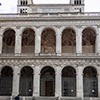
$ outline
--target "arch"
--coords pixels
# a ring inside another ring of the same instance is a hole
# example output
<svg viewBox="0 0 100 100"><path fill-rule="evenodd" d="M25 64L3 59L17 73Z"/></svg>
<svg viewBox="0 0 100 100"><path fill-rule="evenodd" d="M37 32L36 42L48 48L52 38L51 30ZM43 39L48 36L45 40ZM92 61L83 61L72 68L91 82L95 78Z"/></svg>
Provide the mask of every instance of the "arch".
<svg viewBox="0 0 100 100"><path fill-rule="evenodd" d="M19 93L21 96L32 96L33 92L33 70L30 66L27 66L23 67L21 71L20 80Z"/></svg>
<svg viewBox="0 0 100 100"><path fill-rule="evenodd" d="M90 66L86 67L83 71L83 85L84 89L83 87L84 91L84 96L87 97L97 97L98 95L98 84L97 71L94 67Z"/></svg>
<svg viewBox="0 0 100 100"><path fill-rule="evenodd" d="M82 33L83 33L82 38L82 45L83 53L95 53L95 48L96 36L96 32L93 28L89 27L88 27L84 29Z"/></svg>
<svg viewBox="0 0 100 100"><path fill-rule="evenodd" d="M50 28L45 29L42 33L41 38L41 52L44 53L55 53L56 51L56 38L55 31Z"/></svg>
<svg viewBox="0 0 100 100"><path fill-rule="evenodd" d="M15 31L14 30L9 28L8 30L7 28L3 34L3 40L2 49L2 53L14 53L15 49Z"/></svg>
<svg viewBox="0 0 100 100"><path fill-rule="evenodd" d="M74 68L70 66L65 66L67 67L63 68L62 73L62 96L74 96L72 97L76 96L76 72Z"/></svg>
<svg viewBox="0 0 100 100"><path fill-rule="evenodd" d="M1 71L0 85L0 95L3 96L8 96L12 95L12 90L13 76L13 69L9 66L5 66Z"/></svg>
<svg viewBox="0 0 100 100"><path fill-rule="evenodd" d="M54 96L55 94L54 95L55 91L55 70L53 68L49 66L45 66L41 71L40 82L40 96Z"/></svg>
<svg viewBox="0 0 100 100"><path fill-rule="evenodd" d="M30 28L26 28L26 30L25 28L22 34L22 53L34 53L35 51L35 31L34 30Z"/></svg>
<svg viewBox="0 0 100 100"><path fill-rule="evenodd" d="M62 35L62 53L75 53L76 51L76 34L74 29L70 28L67 28L63 30Z"/></svg>

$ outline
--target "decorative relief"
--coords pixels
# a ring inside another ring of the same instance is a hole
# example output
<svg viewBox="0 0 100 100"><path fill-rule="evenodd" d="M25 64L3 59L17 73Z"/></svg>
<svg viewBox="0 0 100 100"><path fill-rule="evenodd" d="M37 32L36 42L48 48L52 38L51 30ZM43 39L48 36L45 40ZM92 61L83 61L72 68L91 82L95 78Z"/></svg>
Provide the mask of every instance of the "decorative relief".
<svg viewBox="0 0 100 100"><path fill-rule="evenodd" d="M56 41L55 32L54 31L50 29L47 29L43 31L42 36L42 52L47 53L54 53L55 51L55 45Z"/></svg>
<svg viewBox="0 0 100 100"><path fill-rule="evenodd" d="M90 66L94 66L92 67L99 66L100 64L100 60L98 59L99 60L95 59L94 60L84 59L80 60L82 59L48 59L44 58L46 59L38 59L40 60L35 59L21 60L22 59L18 60L0 60L1 67L4 66L13 66L11 67L16 66L33 66L34 63L34 66L41 66L41 67L49 65L48 66L56 67L56 65L58 65L62 67L69 66L77 67L80 66L87 66L85 67Z"/></svg>

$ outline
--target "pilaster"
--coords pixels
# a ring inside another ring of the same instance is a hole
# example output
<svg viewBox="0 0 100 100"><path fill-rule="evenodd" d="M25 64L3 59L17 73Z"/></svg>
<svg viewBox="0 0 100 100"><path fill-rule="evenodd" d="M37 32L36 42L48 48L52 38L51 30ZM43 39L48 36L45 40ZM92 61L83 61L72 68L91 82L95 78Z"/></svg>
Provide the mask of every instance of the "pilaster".
<svg viewBox="0 0 100 100"><path fill-rule="evenodd" d="M76 40L76 51L77 55L83 54L82 53L82 27L80 26L77 27Z"/></svg>
<svg viewBox="0 0 100 100"><path fill-rule="evenodd" d="M100 99L100 68L98 68L98 96Z"/></svg>
<svg viewBox="0 0 100 100"><path fill-rule="evenodd" d="M3 38L3 34L2 36L3 32L3 30L4 29L0 28L0 55L2 52L2 48Z"/></svg>
<svg viewBox="0 0 100 100"><path fill-rule="evenodd" d="M15 48L15 52L16 54L20 54L21 52L22 39L21 34L21 29L16 27L15 32L16 30L16 35Z"/></svg>
<svg viewBox="0 0 100 100"><path fill-rule="evenodd" d="M33 96L37 96L36 97L40 96L40 76L39 67L37 65L34 69L34 82L33 87L34 91L33 92Z"/></svg>
<svg viewBox="0 0 100 100"><path fill-rule="evenodd" d="M38 56L41 51L41 28L37 28L36 30L35 39L35 55Z"/></svg>
<svg viewBox="0 0 100 100"><path fill-rule="evenodd" d="M76 82L77 86L77 90L76 88L77 92L77 97L79 97L83 98L83 68L80 66L78 66L77 69L77 74L76 78L77 82L76 80L77 84Z"/></svg>
<svg viewBox="0 0 100 100"><path fill-rule="evenodd" d="M95 29L97 29L96 40L96 47L95 47L97 55L98 54L100 54L100 26Z"/></svg>
<svg viewBox="0 0 100 100"><path fill-rule="evenodd" d="M56 38L56 52L58 56L61 56L61 46L62 48L61 41L61 33L60 29L57 29Z"/></svg>
<svg viewBox="0 0 100 100"><path fill-rule="evenodd" d="M14 70L13 79L13 87L12 96L15 96L19 94L19 87L20 75L20 71L19 67L15 66Z"/></svg>
<svg viewBox="0 0 100 100"><path fill-rule="evenodd" d="M58 97L58 96L61 97L61 93L62 95L61 90L61 82L62 84L61 75L61 67L57 66L59 67L56 67L56 74L55 87L55 96Z"/></svg>

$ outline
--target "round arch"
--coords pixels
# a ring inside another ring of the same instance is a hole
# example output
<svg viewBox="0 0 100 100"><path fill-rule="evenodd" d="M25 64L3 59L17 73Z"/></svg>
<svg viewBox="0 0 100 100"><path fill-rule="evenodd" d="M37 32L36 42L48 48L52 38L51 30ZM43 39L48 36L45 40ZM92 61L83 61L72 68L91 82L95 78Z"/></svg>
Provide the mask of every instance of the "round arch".
<svg viewBox="0 0 100 100"><path fill-rule="evenodd" d="M21 72L20 79L20 85L19 88L20 86L19 90L19 94L22 96L32 96L33 92L33 70L30 66L26 66L22 68L20 74Z"/></svg>
<svg viewBox="0 0 100 100"><path fill-rule="evenodd" d="M83 85L84 89L83 87L84 92L84 96L87 97L97 97L98 95L98 84L97 71L94 67L90 66L87 66L83 71Z"/></svg>
<svg viewBox="0 0 100 100"><path fill-rule="evenodd" d="M74 96L72 97L76 96L76 71L73 67L69 66L67 66L63 68L62 73L62 96Z"/></svg>
<svg viewBox="0 0 100 100"><path fill-rule="evenodd" d="M34 53L35 51L35 31L31 28L25 28L22 33L22 53Z"/></svg>
<svg viewBox="0 0 100 100"><path fill-rule="evenodd" d="M47 28L44 30L43 31L41 35L41 52L44 53L55 53L56 51L56 35L55 31L51 28Z"/></svg>
<svg viewBox="0 0 100 100"><path fill-rule="evenodd" d="M3 96L8 96L12 95L12 90L13 76L13 70L10 66L6 66L2 68L1 72L0 85L0 95Z"/></svg>
<svg viewBox="0 0 100 100"><path fill-rule="evenodd" d="M76 33L74 29L72 28L65 28L62 32L62 53L75 53L76 51Z"/></svg>
<svg viewBox="0 0 100 100"><path fill-rule="evenodd" d="M83 53L95 53L95 49L96 35L96 30L95 29L90 27L86 27L82 32L82 45Z"/></svg>
<svg viewBox="0 0 100 100"><path fill-rule="evenodd" d="M40 96L54 96L55 94L55 71L52 67L48 66L46 66L41 70L40 75L41 75L40 78Z"/></svg>
<svg viewBox="0 0 100 100"><path fill-rule="evenodd" d="M14 53L15 49L15 31L13 29L9 28L5 29L5 30L3 34L3 38L2 49L2 53Z"/></svg>

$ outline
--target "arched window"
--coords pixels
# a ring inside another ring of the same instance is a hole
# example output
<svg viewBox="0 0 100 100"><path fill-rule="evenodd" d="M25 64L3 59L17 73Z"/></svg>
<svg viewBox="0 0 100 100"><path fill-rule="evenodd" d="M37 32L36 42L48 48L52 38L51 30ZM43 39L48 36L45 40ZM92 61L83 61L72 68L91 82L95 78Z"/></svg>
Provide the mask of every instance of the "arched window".
<svg viewBox="0 0 100 100"><path fill-rule="evenodd" d="M70 66L65 67L62 71L62 96L76 96L76 72L74 68Z"/></svg>
<svg viewBox="0 0 100 100"><path fill-rule="evenodd" d="M20 81L20 85L19 88L20 86L19 90L19 94L22 96L32 96L33 90L33 69L31 67L27 66L25 66L21 71Z"/></svg>
<svg viewBox="0 0 100 100"><path fill-rule="evenodd" d="M12 29L8 29L4 32L3 37L3 42L2 53L14 53L15 49L15 31Z"/></svg>
<svg viewBox="0 0 100 100"><path fill-rule="evenodd" d="M26 5L28 5L28 1L26 0Z"/></svg>
<svg viewBox="0 0 100 100"><path fill-rule="evenodd" d="M84 78L83 83L84 89L83 87L84 91L84 96L87 97L97 97L98 95L98 84L97 73L96 69L90 66L89 66L85 68L83 72L83 76Z"/></svg>
<svg viewBox="0 0 100 100"><path fill-rule="evenodd" d="M83 33L82 38L82 45L83 53L95 53L95 48L96 36L96 32L91 28L85 28L82 33Z"/></svg>
<svg viewBox="0 0 100 100"><path fill-rule="evenodd" d="M41 49L42 53L55 53L56 51L56 40L55 31L49 28L47 29L45 29L42 33L42 38L41 36L42 40L41 45Z"/></svg>
<svg viewBox="0 0 100 100"><path fill-rule="evenodd" d="M40 96L54 96L55 94L55 72L53 68L49 66L44 67L41 71L41 73L40 76L41 74L40 81Z"/></svg>
<svg viewBox="0 0 100 100"><path fill-rule="evenodd" d="M23 5L23 1L21 0L21 5Z"/></svg>
<svg viewBox="0 0 100 100"><path fill-rule="evenodd" d="M75 53L76 51L76 35L74 30L70 28L66 28L62 33L62 53Z"/></svg>
<svg viewBox="0 0 100 100"><path fill-rule="evenodd" d="M27 28L27 30L26 28L22 34L22 53L34 53L35 49L35 34L34 30L30 29L32 28Z"/></svg>
<svg viewBox="0 0 100 100"><path fill-rule="evenodd" d="M11 67L7 66L5 66L1 71L0 84L0 95L3 96L8 96L12 95L12 87L13 75L13 71Z"/></svg>

